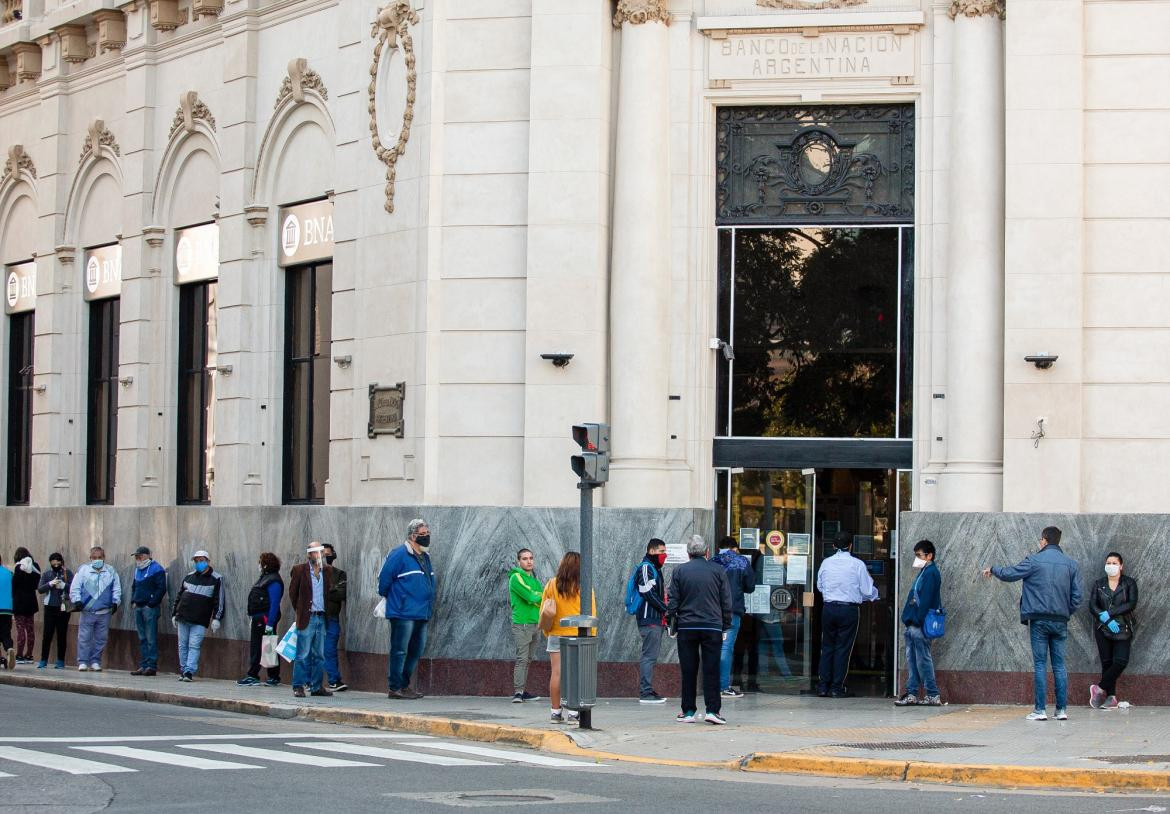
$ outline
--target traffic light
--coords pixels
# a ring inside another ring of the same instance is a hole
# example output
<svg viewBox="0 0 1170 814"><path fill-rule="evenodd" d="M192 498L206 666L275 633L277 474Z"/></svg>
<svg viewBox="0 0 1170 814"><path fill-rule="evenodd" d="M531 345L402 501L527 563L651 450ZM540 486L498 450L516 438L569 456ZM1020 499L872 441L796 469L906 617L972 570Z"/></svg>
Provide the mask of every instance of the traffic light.
<svg viewBox="0 0 1170 814"><path fill-rule="evenodd" d="M602 484L608 481L609 473L609 428L607 424L595 423L573 424L572 431L573 440L580 446L582 453L571 457L572 470L585 482L592 484Z"/></svg>

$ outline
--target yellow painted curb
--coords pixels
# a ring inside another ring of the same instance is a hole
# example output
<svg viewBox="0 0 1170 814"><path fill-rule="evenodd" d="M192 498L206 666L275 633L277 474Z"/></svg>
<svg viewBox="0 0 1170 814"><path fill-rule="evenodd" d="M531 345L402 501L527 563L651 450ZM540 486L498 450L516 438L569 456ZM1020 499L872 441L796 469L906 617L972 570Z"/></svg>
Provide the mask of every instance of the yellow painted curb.
<svg viewBox="0 0 1170 814"><path fill-rule="evenodd" d="M1003 765L971 765L961 766L932 763L909 762L904 780L912 782L947 783L1017 787L1118 791L1123 790L1170 791L1170 773L1138 770L1108 769L1082 769Z"/></svg>
<svg viewBox="0 0 1170 814"><path fill-rule="evenodd" d="M756 772L808 774L828 776L869 778L896 781L905 780L907 761L809 755L798 753L753 753L745 758L740 765L743 770Z"/></svg>

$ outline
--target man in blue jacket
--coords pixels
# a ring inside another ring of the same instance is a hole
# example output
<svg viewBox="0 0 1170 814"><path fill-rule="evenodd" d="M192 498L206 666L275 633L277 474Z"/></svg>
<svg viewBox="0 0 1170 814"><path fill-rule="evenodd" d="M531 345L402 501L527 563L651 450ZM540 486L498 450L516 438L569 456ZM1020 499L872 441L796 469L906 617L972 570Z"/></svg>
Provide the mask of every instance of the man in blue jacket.
<svg viewBox="0 0 1170 814"><path fill-rule="evenodd" d="M906 599L901 618L904 626L904 635L908 676L904 694L894 702L896 706L926 705L939 707L942 703L937 683L931 650L932 640L925 637L923 630L928 611L941 608L941 575L935 562L936 550L932 541L924 539L917 542L913 550L915 555L913 566L917 573ZM925 697L920 701L917 695L920 686L925 692Z"/></svg>
<svg viewBox="0 0 1170 814"><path fill-rule="evenodd" d="M740 689L731 687L731 675L732 659L736 642L746 608L744 594L754 593L756 585L755 572L749 560L739 553L737 541L734 537L728 536L722 539L719 545L720 552L711 560L724 568L731 593L732 605L732 617L731 626L722 642L720 668L720 685L722 698L739 698L744 695Z"/></svg>
<svg viewBox="0 0 1170 814"><path fill-rule="evenodd" d="M1067 720L1067 688L1068 680L1065 659L1068 620L1082 601L1082 582L1077 563L1060 549L1061 530L1055 527L1047 527L1041 532L1041 549L1014 566L984 568L983 575L1007 582L1024 580L1020 608L1021 623L1029 626L1034 666L1034 711L1027 716L1027 720L1046 721L1046 664L1050 655L1056 695L1056 720Z"/></svg>
<svg viewBox="0 0 1170 814"><path fill-rule="evenodd" d="M415 519L410 522L406 541L388 554L379 575L378 593L385 599L385 616L389 621L388 698L413 701L424 696L410 687L410 680L425 647L428 623L432 615L435 596L434 572L427 551L430 544L429 528L423 519Z"/></svg>
<svg viewBox="0 0 1170 814"><path fill-rule="evenodd" d="M150 548L139 545L134 554L136 567L133 575L131 605L134 609L135 622L140 643L140 666L130 674L137 676L156 676L158 663L157 626L162 601L167 592L167 574L162 565L152 559Z"/></svg>

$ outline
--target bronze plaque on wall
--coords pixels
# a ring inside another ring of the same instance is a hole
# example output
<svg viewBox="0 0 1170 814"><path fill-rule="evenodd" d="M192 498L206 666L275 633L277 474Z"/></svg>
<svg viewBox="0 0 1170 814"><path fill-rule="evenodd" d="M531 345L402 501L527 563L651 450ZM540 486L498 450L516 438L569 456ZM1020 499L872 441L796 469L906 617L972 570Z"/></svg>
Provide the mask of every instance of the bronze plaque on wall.
<svg viewBox="0 0 1170 814"><path fill-rule="evenodd" d="M398 438L404 438L404 419L405 381L392 386L380 386L375 383L369 385L369 407L368 438L374 438L379 435L392 435Z"/></svg>

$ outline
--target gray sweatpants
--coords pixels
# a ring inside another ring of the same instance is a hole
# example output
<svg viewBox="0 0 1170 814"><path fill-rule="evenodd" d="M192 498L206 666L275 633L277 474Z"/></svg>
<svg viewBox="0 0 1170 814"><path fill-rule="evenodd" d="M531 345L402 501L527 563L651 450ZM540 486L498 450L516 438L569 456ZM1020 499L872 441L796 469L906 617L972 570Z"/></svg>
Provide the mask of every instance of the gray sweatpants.
<svg viewBox="0 0 1170 814"><path fill-rule="evenodd" d="M653 671L660 654L662 636L664 629L661 625L647 625L638 627L641 638L640 677L640 696L644 698L650 696L654 693L652 682L653 678Z"/></svg>
<svg viewBox="0 0 1170 814"><path fill-rule="evenodd" d="M533 660L540 637L540 632L537 624L518 624L512 623L512 628L516 657L513 680L514 686L514 693L523 693L525 689L529 664Z"/></svg>

